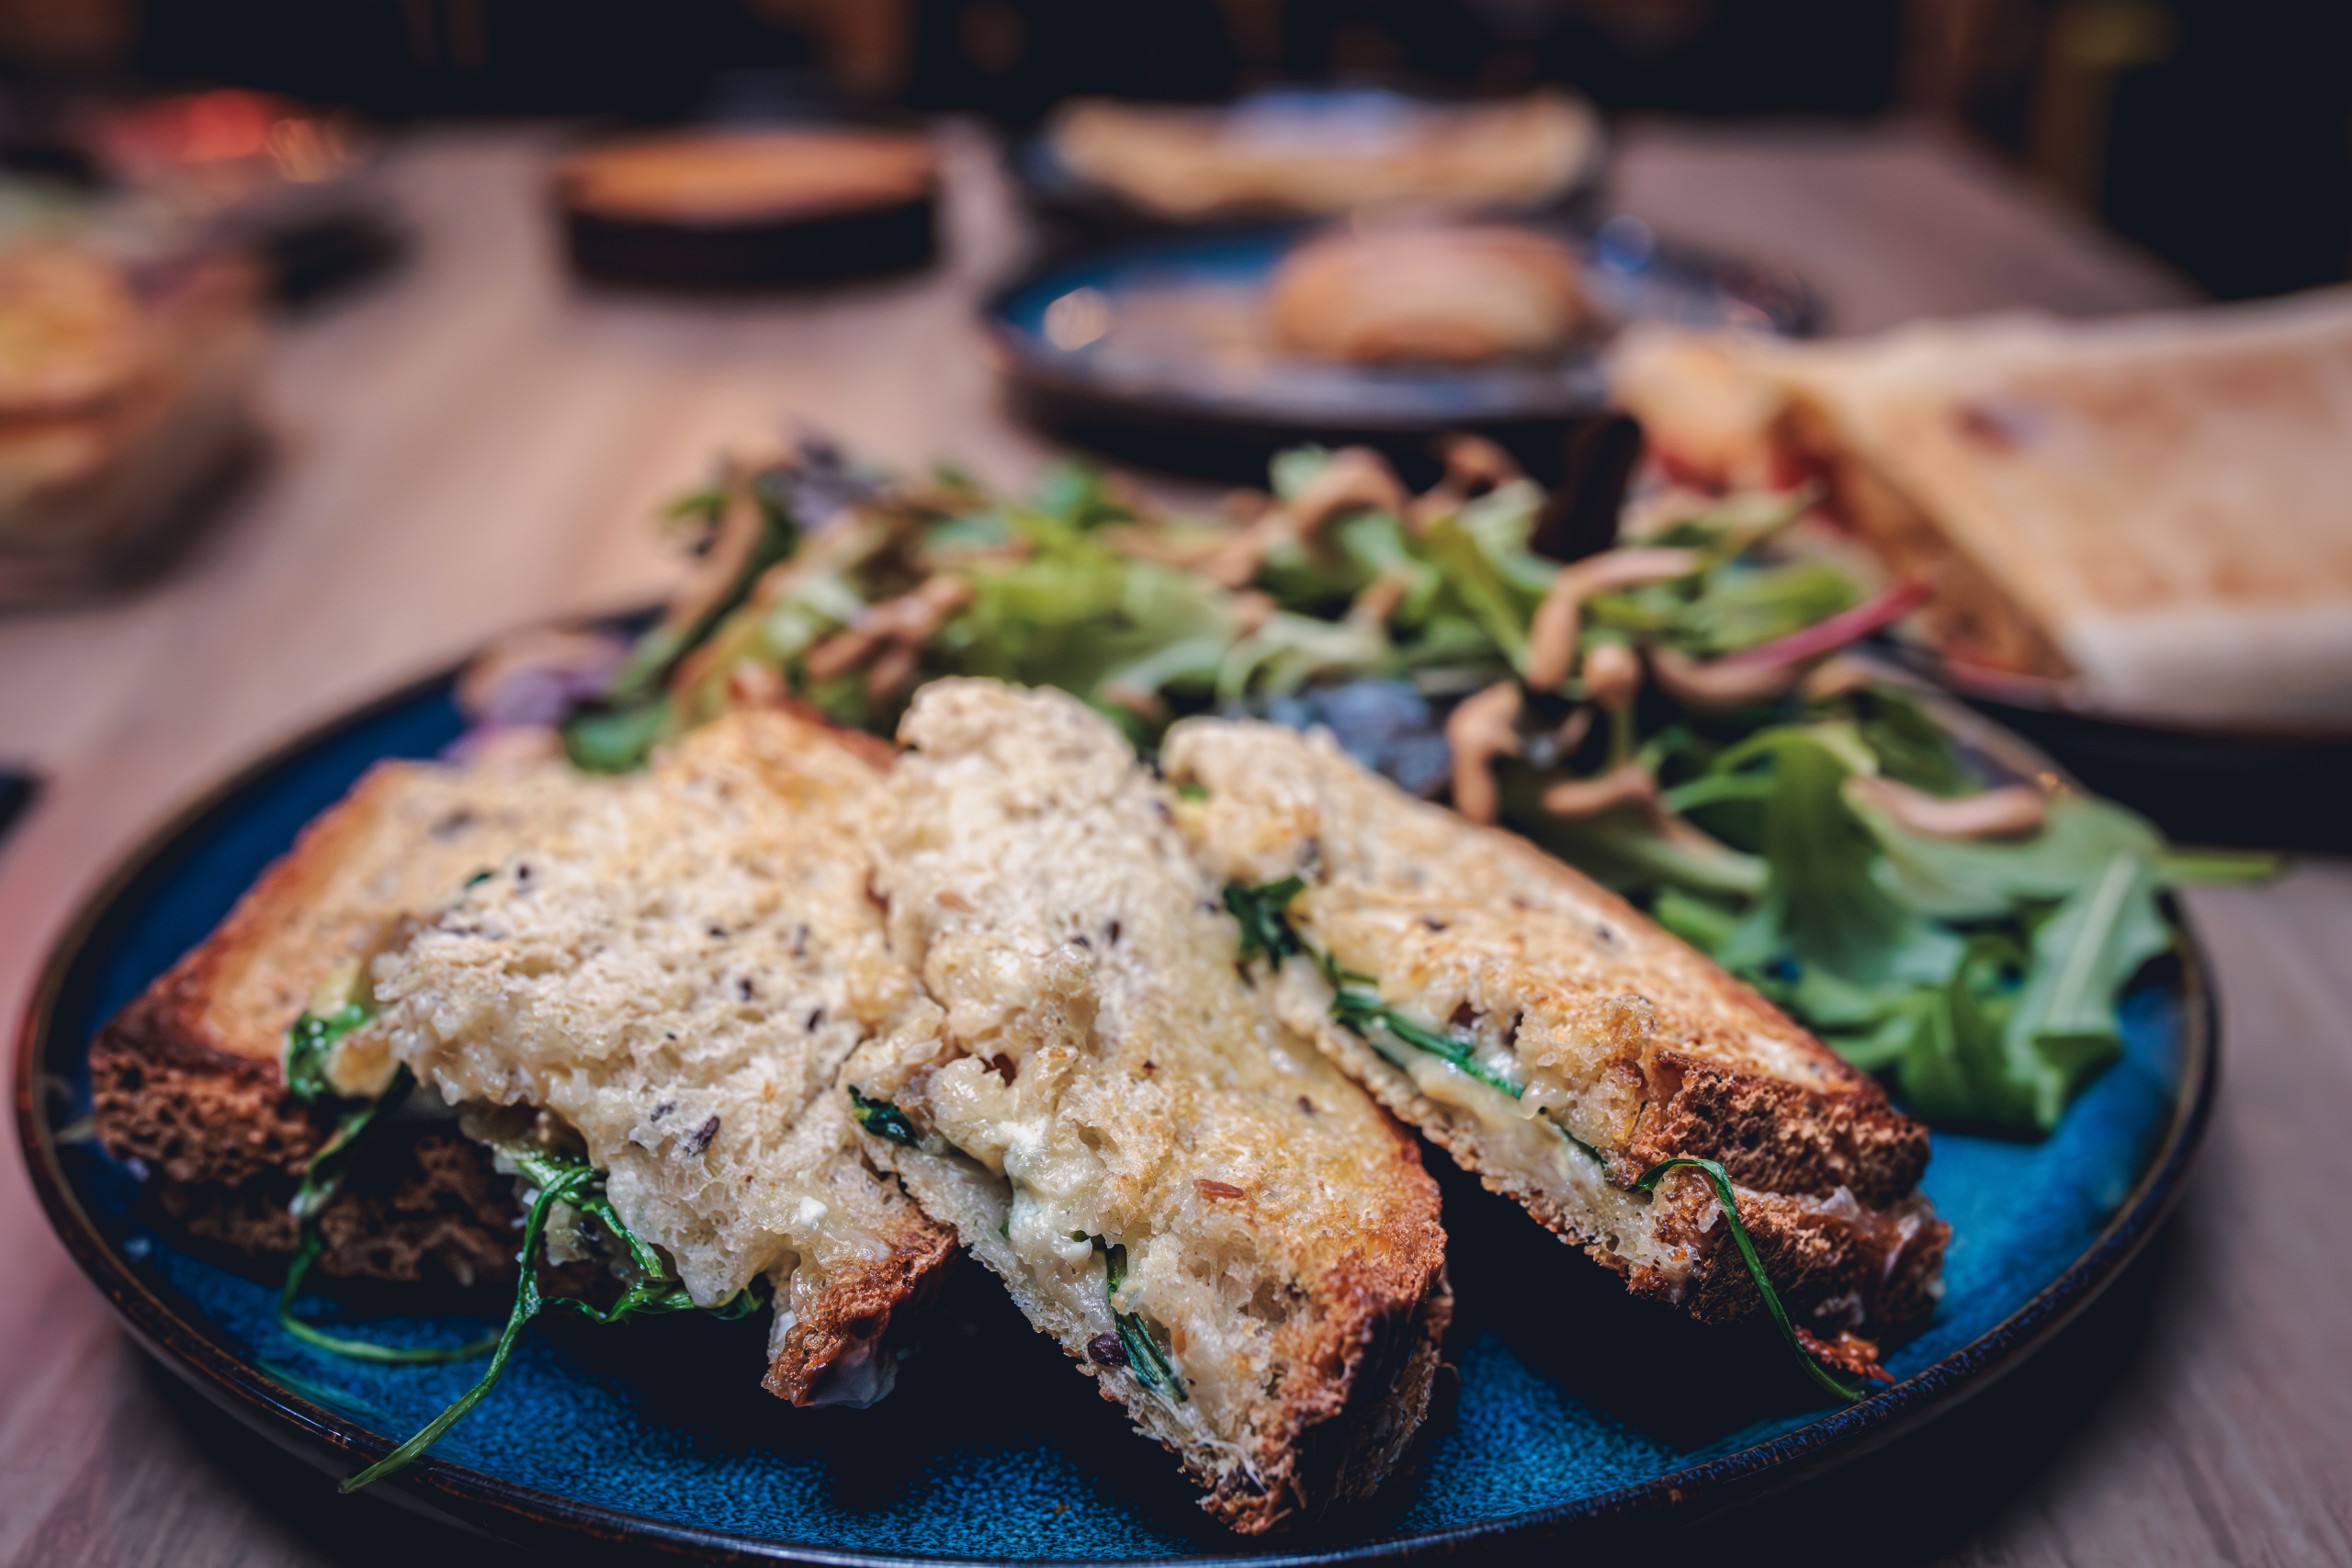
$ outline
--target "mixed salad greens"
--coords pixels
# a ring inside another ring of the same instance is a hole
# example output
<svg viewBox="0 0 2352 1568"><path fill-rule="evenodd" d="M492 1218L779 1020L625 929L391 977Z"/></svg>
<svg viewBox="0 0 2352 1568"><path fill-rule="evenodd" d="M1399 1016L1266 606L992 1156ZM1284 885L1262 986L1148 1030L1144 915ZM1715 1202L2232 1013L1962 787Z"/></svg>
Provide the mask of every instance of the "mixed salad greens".
<svg viewBox="0 0 2352 1568"><path fill-rule="evenodd" d="M1068 689L1114 719L1146 750L1177 716L1229 710L1330 727L1342 746L1407 786L1521 831L1618 890L1774 998L1925 1118L2041 1134L2120 1048L2115 1001L2135 973L2176 941L2160 899L2183 882L2262 874L2262 857L2181 855L2138 816L2045 777L2014 776L1965 743L1935 697L1846 651L1920 603L1915 584L1871 588L1850 560L1792 547L1815 498L1807 492L1657 498L1620 547L1566 565L1532 548L1548 497L1487 443L1455 437L1438 486L1416 497L1368 450L1292 449L1272 462L1271 494L1236 496L1216 517L1170 515L1098 469L1063 464L1025 502L996 496L950 468L912 483L856 472L821 446L773 464L739 466L673 510L703 551L702 575L563 731L571 756L585 769L633 768L654 745L741 702L797 698L844 725L887 734L915 685L937 674L984 675Z"/></svg>

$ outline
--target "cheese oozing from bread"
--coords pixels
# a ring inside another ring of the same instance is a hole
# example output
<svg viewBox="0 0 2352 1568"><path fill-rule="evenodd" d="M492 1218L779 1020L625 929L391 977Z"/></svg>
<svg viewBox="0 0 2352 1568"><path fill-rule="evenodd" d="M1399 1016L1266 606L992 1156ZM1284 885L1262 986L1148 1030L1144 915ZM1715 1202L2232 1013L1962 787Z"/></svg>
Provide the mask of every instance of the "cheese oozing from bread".
<svg viewBox="0 0 2352 1568"><path fill-rule="evenodd" d="M935 1004L858 1053L843 1080L868 1110L869 1140L921 1201L1003 1280L1021 1308L1213 1493L1204 1505L1238 1529L1259 1531L1367 1492L1396 1464L1425 1408L1448 1309L1437 1193L1408 1135L1253 998L1234 966L1236 927L1170 827L1164 795L1114 729L1071 697L976 681L941 681L920 691L901 731L915 750L894 768L876 832L875 888L889 901L891 944Z"/></svg>
<svg viewBox="0 0 2352 1568"><path fill-rule="evenodd" d="M1493 1188L1651 1294L1710 1320L1741 1317L1760 1302L1703 1179L1687 1169L1668 1174L1652 1198L1630 1190L1645 1170L1672 1156L1723 1162L1770 1277L1799 1324L1823 1333L1885 1327L1921 1316L1936 1299L1947 1229L1916 1189L1928 1150L1925 1128L1892 1110L1881 1090L1756 994L1599 886L1520 839L1411 797L1343 754L1329 738L1260 724L1189 719L1170 731L1161 754L1169 778L1206 790L1174 807L1183 840L1216 882L1252 888L1300 879L1282 910L1308 951L1253 970L1278 1014ZM1405 1030L1333 1006L1332 967L1353 994L1375 999Z"/></svg>
<svg viewBox="0 0 2352 1568"><path fill-rule="evenodd" d="M880 782L870 765L815 727L771 711L740 712L695 732L641 776L576 782L584 801L556 833L520 851L375 964L377 1021L345 1039L337 1072L354 1075L372 1052L405 1065L453 1105L534 1108L583 1145L624 1223L667 1255L697 1305L719 1305L763 1274L776 1285L777 1316L768 1387L797 1403L868 1402L887 1391L891 1362L876 1352L889 1316L947 1257L949 1239L864 1159L834 1077L852 1051L910 1002L910 976L888 955L858 837Z"/></svg>

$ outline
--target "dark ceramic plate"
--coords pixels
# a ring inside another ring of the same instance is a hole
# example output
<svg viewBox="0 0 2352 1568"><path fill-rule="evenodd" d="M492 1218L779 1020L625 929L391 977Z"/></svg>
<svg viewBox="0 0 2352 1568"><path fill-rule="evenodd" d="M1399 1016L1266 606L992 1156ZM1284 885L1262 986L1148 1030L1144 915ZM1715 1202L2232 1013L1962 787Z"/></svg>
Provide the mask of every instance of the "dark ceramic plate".
<svg viewBox="0 0 2352 1568"><path fill-rule="evenodd" d="M1930 649L1898 640L1892 649L1901 663L2039 748L2093 791L2143 812L2173 840L2188 843L2342 852L2352 852L2352 730L2169 724L2106 714L2078 702L2057 682L1967 671L1947 664Z"/></svg>
<svg viewBox="0 0 2352 1568"><path fill-rule="evenodd" d="M571 265L578 275L595 283L665 292L733 294L797 290L901 273L929 265L937 252L937 202L934 193L829 209L791 212L770 218L658 220L617 218L573 205L560 177L551 186L552 203ZM890 113L854 111L840 107L752 103L734 118L685 127L686 130L882 130L920 135L920 122Z"/></svg>
<svg viewBox="0 0 2352 1568"><path fill-rule="evenodd" d="M385 1490L394 1500L492 1536L577 1553L596 1549L840 1563L949 1559L1173 1560L1255 1554L1297 1562L1396 1562L1488 1544L1576 1540L1713 1514L1842 1465L1925 1425L2017 1366L2113 1280L2177 1197L2212 1103L2217 1057L2209 993L2192 949L2135 987L2123 1009L2127 1050L2039 1145L1939 1133L1926 1187L1954 1228L1946 1296L1927 1330L1888 1359L1899 1383L1850 1408L1823 1409L1767 1331L1708 1333L1628 1301L1612 1280L1430 1155L1442 1180L1460 1312L1450 1350L1460 1374L1434 1416L1419 1463L1370 1507L1309 1533L1252 1543L1223 1534L1199 1516L1164 1453L1126 1435L1123 1420L975 1268L963 1269L888 1400L871 1411L791 1411L758 1392L765 1325L667 1319L608 1332L569 1319L533 1328L492 1398ZM136 1177L88 1142L86 1048L96 1026L211 927L270 859L376 759L434 754L459 730L447 678L413 687L307 736L220 787L150 840L86 907L47 965L19 1040L15 1096L23 1152L52 1224L138 1340L198 1391L320 1469L345 1475L384 1453L469 1382L473 1367L368 1367L310 1350L277 1328L272 1286L186 1248L148 1210ZM479 1332L480 1318L456 1315L373 1318L366 1332L387 1341L445 1342Z"/></svg>
<svg viewBox="0 0 2352 1568"><path fill-rule="evenodd" d="M1293 225L1155 239L1042 267L997 296L985 315L1016 402L1035 422L1122 457L1261 484L1271 453L1303 441L1368 443L1412 463L1440 431L1477 430L1510 446L1539 478L1569 425L1609 414L1598 337L1545 356L1460 366L1352 366L1317 361L1283 352L1263 323L1268 281L1286 253L1315 229ZM1660 239L1640 220L1619 216L1589 233L1567 225L1528 224L1556 234L1580 254L1586 288L1606 324L1646 319L1803 335L1817 324L1818 307L1802 282L1770 269Z"/></svg>

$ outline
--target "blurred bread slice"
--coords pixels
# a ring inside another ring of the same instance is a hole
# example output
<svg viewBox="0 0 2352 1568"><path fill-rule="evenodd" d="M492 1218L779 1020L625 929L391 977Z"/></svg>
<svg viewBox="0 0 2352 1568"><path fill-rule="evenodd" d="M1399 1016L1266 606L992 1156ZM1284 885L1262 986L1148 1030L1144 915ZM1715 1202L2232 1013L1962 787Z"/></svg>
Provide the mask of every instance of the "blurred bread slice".
<svg viewBox="0 0 2352 1568"><path fill-rule="evenodd" d="M1564 243L1532 231L1499 225L1453 226L1415 224L1336 231L1306 243L1285 256L1272 278L1269 310L1276 337L1288 347L1311 356L1350 363L1416 362L1461 363L1559 350L1589 317L1574 254Z"/></svg>
<svg viewBox="0 0 2352 1568"><path fill-rule="evenodd" d="M1437 1192L1410 1137L1313 1049L1268 1016L1236 973L1236 928L1173 833L1163 794L1114 728L1071 697L977 681L942 681L920 691L900 731L913 749L894 770L877 834L876 889L889 900L892 947L919 975L934 1004L855 1056L843 1080L867 1105L870 1147L1007 1287L1019 1307L1211 1494L1203 1506L1236 1530L1261 1533L1367 1494L1397 1465L1426 1409L1449 1310Z"/></svg>
<svg viewBox="0 0 2352 1568"><path fill-rule="evenodd" d="M875 766L818 726L769 709L739 711L693 732L640 775L577 782L584 801L375 964L378 1019L345 1039L330 1071L339 1081L381 1079L401 1061L493 1142L536 1136L576 1143L607 1177L607 1191L624 1224L666 1254L697 1304L716 1307L763 1275L776 1289L768 1388L797 1404L869 1404L889 1390L896 1364L882 1340L896 1313L922 1297L953 1242L863 1156L835 1076L853 1050L910 1005L910 976L889 956L860 840L881 784Z"/></svg>
<svg viewBox="0 0 2352 1568"><path fill-rule="evenodd" d="M1692 1172L1669 1173L1652 1200L1628 1190L1650 1166L1678 1156L1720 1160L1738 1190L1740 1214L1793 1321L1827 1339L1847 1329L1872 1335L1924 1315L1938 1295L1947 1228L1917 1189L1929 1152L1926 1128L1892 1110L1879 1087L1721 969L1590 880L1521 840L1412 797L1348 757L1329 738L1262 724L1192 719L1170 730L1160 758L1169 779L1207 791L1174 807L1184 841L1219 886L1302 882L1285 909L1299 934L1406 1020L1469 1059L1468 1067L1381 1028L1370 1039L1332 1018L1333 988L1308 955L1253 969L1281 1018L1495 1190L1626 1279L1630 1288L1713 1323L1740 1319L1761 1303L1709 1189Z"/></svg>
<svg viewBox="0 0 2352 1568"><path fill-rule="evenodd" d="M2210 723L2352 724L2352 289L2336 288L2257 304L2075 322L2020 315L1917 325L1862 342L1793 344L1743 338L1698 343L1668 330L1628 333L1613 362L1618 393L1666 455L1718 479L1748 482L1781 458L1824 473L1838 510L1901 570L1936 588L1930 631L1950 658L1995 669L2077 683L2086 702L2123 714Z"/></svg>

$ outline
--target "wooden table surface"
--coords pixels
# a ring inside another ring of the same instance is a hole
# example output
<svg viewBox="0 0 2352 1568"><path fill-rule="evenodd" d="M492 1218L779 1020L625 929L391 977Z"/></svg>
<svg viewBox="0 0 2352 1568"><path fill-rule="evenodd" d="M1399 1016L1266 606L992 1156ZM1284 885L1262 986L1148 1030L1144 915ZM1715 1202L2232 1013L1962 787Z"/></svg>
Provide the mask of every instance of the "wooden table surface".
<svg viewBox="0 0 2352 1568"><path fill-rule="evenodd" d="M519 622L644 601L673 578L647 518L656 501L696 480L722 445L756 443L806 419L875 458L908 466L951 456L996 483L1023 483L1047 452L999 412L970 307L1021 256L1022 234L981 141L954 134L950 256L935 275L801 304L692 306L585 295L562 279L537 195L549 134L453 129L400 144L382 174L420 238L405 273L279 333L267 389L277 460L168 583L105 608L0 617L0 758L29 760L49 778L45 799L0 852L0 1017L16 1018L47 942L107 864L176 802L267 743ZM1719 1550L1836 1560L2053 1565L2352 1562L2352 1215L2328 1169L2352 1122L2352 866L2301 863L2272 887L2193 895L2192 916L2220 970L2228 1089L2200 1172L2171 1232L2104 1305L2030 1369L1832 1497L1799 1495L1732 1534ZM17 1160L0 1166L0 1565L277 1564L475 1557L473 1549L351 1505L184 1395L130 1345L45 1226ZM2023 305L2089 312L2177 300L2178 283L1925 130L1634 126L1622 139L1616 199L1667 230L1792 265L1821 291L1837 330L1868 330L1914 316Z"/></svg>

